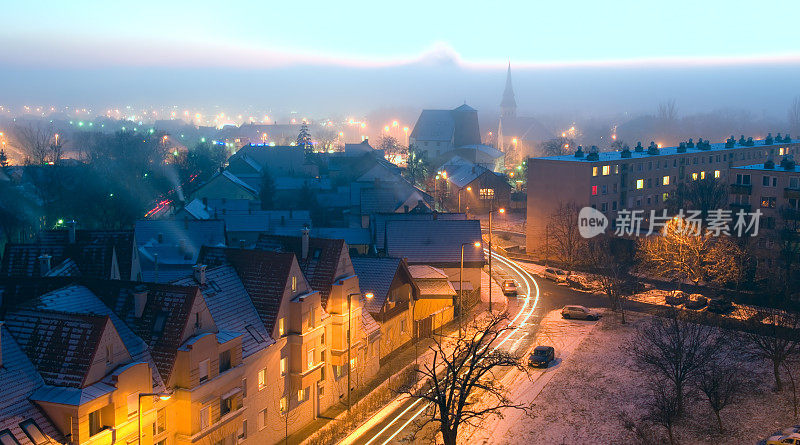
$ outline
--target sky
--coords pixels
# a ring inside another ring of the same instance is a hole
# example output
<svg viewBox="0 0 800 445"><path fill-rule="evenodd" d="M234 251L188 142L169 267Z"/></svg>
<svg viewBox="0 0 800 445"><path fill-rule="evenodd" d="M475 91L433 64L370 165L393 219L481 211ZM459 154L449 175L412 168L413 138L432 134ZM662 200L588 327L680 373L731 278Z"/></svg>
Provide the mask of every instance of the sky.
<svg viewBox="0 0 800 445"><path fill-rule="evenodd" d="M677 0L671 1L521 1L517 2L435 1L303 1L136 1L73 1L5 2L0 19L0 86L0 101L15 103L30 101L98 105L152 101L232 104L250 100L254 106L289 109L303 106L328 113L348 98L351 108L398 106L444 106L467 99L479 106L496 108L508 60L513 64L518 95L529 98L531 112L570 108L630 110L647 107L645 101L629 101L630 85L655 76L663 81L645 81L644 96L677 97L679 103L710 101L704 107L729 106L736 102L724 98L737 93L777 109L800 91L796 69L800 66L800 47L792 17L800 16L800 1Z"/></svg>

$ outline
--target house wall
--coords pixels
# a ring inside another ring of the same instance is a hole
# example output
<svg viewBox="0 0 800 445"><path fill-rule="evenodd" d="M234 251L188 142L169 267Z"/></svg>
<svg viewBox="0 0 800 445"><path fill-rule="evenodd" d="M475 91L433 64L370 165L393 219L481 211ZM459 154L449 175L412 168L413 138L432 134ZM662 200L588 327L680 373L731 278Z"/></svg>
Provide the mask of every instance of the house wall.
<svg viewBox="0 0 800 445"><path fill-rule="evenodd" d="M254 200L258 198L247 190L232 182L223 175L217 175L193 194L192 199L200 198L213 199L241 199Z"/></svg>

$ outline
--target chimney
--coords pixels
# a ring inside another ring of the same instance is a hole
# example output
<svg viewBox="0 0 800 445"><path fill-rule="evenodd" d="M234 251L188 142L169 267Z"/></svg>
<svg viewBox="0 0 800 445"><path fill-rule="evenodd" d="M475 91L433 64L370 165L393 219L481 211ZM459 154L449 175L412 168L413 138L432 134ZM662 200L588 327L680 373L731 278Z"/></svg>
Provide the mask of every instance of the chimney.
<svg viewBox="0 0 800 445"><path fill-rule="evenodd" d="M301 253L301 259L306 260L308 256L309 244L309 230L306 225L302 230L302 239L301 246L302 250Z"/></svg>
<svg viewBox="0 0 800 445"><path fill-rule="evenodd" d="M134 288L133 293L133 298L135 317L140 318L142 317L147 300L148 294L148 288L143 285L139 285Z"/></svg>
<svg viewBox="0 0 800 445"><path fill-rule="evenodd" d="M206 283L206 270L207 266L202 264L196 264L193 268L193 275L195 280L200 286L204 286Z"/></svg>
<svg viewBox="0 0 800 445"><path fill-rule="evenodd" d="M40 272L41 276L46 276L50 272L51 266L51 256L47 254L40 255L38 258L40 268Z"/></svg>
<svg viewBox="0 0 800 445"><path fill-rule="evenodd" d="M68 235L69 243L73 245L76 241L76 225L77 225L76 221L73 220L68 222L69 231Z"/></svg>

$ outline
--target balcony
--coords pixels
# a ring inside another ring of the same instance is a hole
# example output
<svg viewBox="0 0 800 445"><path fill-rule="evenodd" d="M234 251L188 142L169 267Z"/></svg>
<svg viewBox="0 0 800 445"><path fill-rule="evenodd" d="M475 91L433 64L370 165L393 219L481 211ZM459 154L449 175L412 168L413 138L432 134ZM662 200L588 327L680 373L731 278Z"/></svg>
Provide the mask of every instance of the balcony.
<svg viewBox="0 0 800 445"><path fill-rule="evenodd" d="M785 188L784 189L784 198L789 199L793 198L796 199L800 198L800 188L793 188L787 187Z"/></svg>
<svg viewBox="0 0 800 445"><path fill-rule="evenodd" d="M737 194L750 195L752 192L752 184L730 184L730 194Z"/></svg>

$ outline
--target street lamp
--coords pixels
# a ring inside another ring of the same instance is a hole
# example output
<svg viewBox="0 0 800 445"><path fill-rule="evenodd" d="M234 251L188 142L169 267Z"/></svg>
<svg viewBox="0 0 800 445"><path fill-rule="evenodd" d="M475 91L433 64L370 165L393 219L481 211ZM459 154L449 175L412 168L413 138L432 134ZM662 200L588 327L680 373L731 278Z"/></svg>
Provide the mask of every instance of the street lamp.
<svg viewBox="0 0 800 445"><path fill-rule="evenodd" d="M463 189L459 189L458 196L458 210L460 214L461 212L461 194L464 189L462 188ZM472 191L472 187L471 186L467 186L466 189L468 192Z"/></svg>
<svg viewBox="0 0 800 445"><path fill-rule="evenodd" d="M488 261L489 269L489 311L491 314L492 308L492 283L493 285L492 276L492 215L494 211L493 205L494 199L490 200L489 221L489 257ZM501 208L497 210L500 214L505 213L505 208Z"/></svg>
<svg viewBox="0 0 800 445"><path fill-rule="evenodd" d="M160 393L138 393L138 414L137 418L138 424L138 440L137 444L141 444L141 435L142 431L141 427L142 415L142 407L141 402L143 397L157 397L163 401L169 400L172 396L172 394L167 392Z"/></svg>
<svg viewBox="0 0 800 445"><path fill-rule="evenodd" d="M351 307L351 298L355 295L362 295L359 293L351 293L347 295L348 313L347 341L348 347L347 353L347 378L348 382L347 389L347 395L348 415L350 414L351 406L351 328L352 330L351 321L352 316ZM371 291L363 295L368 299L372 299L374 295Z"/></svg>
<svg viewBox="0 0 800 445"><path fill-rule="evenodd" d="M461 244L461 256L459 278L459 339L462 335L463 306L463 278L464 256L464 247L471 244L475 246L476 248L480 248L481 244L478 240L473 243L467 242Z"/></svg>

